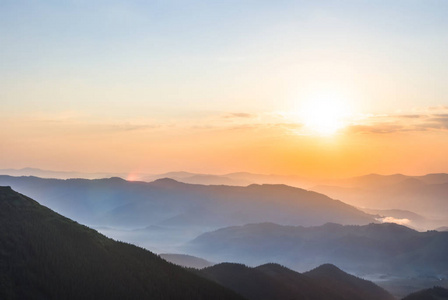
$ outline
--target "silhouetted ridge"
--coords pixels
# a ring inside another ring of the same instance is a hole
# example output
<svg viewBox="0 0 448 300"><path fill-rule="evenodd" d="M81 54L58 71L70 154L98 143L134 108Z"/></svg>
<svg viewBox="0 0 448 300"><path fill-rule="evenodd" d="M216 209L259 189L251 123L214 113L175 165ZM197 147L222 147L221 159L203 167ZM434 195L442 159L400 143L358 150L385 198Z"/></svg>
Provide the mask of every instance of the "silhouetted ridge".
<svg viewBox="0 0 448 300"><path fill-rule="evenodd" d="M386 231L397 233L416 233L417 231L406 226L394 223L382 223L380 224L372 223L367 225L367 228L373 231L382 232L388 232Z"/></svg>
<svg viewBox="0 0 448 300"><path fill-rule="evenodd" d="M336 276L343 275L347 274L336 266L328 263L329 264L324 264L306 273L309 275L316 276L314 275Z"/></svg>
<svg viewBox="0 0 448 300"><path fill-rule="evenodd" d="M115 183L121 182L119 183L125 182L127 181L122 178L118 177L111 177L107 179L93 179L96 180L107 180L111 182L117 182Z"/></svg>
<svg viewBox="0 0 448 300"><path fill-rule="evenodd" d="M285 270L295 272L287 268L286 267L276 263L267 263L256 267L254 268L265 272L272 272L283 271L287 271Z"/></svg>
<svg viewBox="0 0 448 300"><path fill-rule="evenodd" d="M329 270L330 267L325 265L317 268L326 275L316 279L310 276L296 272L278 264L270 263L253 268L241 264L227 263L223 263L198 271L198 273L227 287L246 297L251 300L275 300L279 299L298 300L393 300L392 296L374 284L366 285L364 280L341 280L337 278L352 278L353 276L347 274L332 265L338 272L335 274L334 270ZM328 284L338 279L338 285ZM372 292L372 297L366 296Z"/></svg>
<svg viewBox="0 0 448 300"><path fill-rule="evenodd" d="M434 288L427 289L413 293L402 299L404 300L447 300L448 298L448 289L440 287L432 287Z"/></svg>
<svg viewBox="0 0 448 300"><path fill-rule="evenodd" d="M388 292L371 282L354 276L343 271L334 265L330 264L324 264L303 274L318 281L324 286L330 290L337 290L347 298L345 299L360 299L364 300L395 299Z"/></svg>
<svg viewBox="0 0 448 300"><path fill-rule="evenodd" d="M186 185L186 184L170 178L160 178L162 179L158 179L150 183L151 185L163 187L171 187L182 186Z"/></svg>
<svg viewBox="0 0 448 300"><path fill-rule="evenodd" d="M233 292L163 260L155 254L141 248L112 240L85 226L79 224L56 213L8 187L0 187L0 299L171 299L180 299L243 299Z"/></svg>
<svg viewBox="0 0 448 300"><path fill-rule="evenodd" d="M246 187L253 189L280 189L287 188L301 190L305 190L300 188L289 186L285 184L251 184Z"/></svg>

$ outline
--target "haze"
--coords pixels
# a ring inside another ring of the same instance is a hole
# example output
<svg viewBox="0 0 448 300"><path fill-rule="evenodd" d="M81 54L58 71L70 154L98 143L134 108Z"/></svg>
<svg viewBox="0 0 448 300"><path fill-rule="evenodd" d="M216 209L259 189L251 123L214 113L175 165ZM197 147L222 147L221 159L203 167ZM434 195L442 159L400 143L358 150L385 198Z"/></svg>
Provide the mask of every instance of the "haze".
<svg viewBox="0 0 448 300"><path fill-rule="evenodd" d="M0 73L0 168L35 167L61 171L147 173L157 173L179 170L214 174L238 171L262 173L293 174L315 177L343 177L373 173L402 173L414 175L446 171L448 144L447 133L448 117L445 55L448 51L447 3L439 1L361 1L283 1L279 2L263 1L150 1L102 2L78 1L50 2L2 1L0 5L1 68ZM324 103L310 112L310 104Z"/></svg>

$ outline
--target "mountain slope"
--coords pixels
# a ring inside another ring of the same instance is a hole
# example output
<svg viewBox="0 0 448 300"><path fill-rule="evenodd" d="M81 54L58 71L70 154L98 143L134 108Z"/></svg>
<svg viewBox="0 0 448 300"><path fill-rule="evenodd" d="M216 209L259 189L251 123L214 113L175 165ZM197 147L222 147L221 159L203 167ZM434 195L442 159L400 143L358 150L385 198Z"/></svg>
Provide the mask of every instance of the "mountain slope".
<svg viewBox="0 0 448 300"><path fill-rule="evenodd" d="M434 288L423 290L409 295L402 299L405 300L448 300L448 289L447 289L440 287L434 287Z"/></svg>
<svg viewBox="0 0 448 300"><path fill-rule="evenodd" d="M108 235L118 239L138 244L158 252L181 252L177 246L204 232L227 226L268 221L288 225L320 225L330 221L346 224L366 224L374 222L374 217L351 206L318 193L282 185L251 185L246 187L197 185L181 183L171 179L160 179L150 183L142 182L132 182L117 178L92 180L76 179L65 180L45 179L33 177L22 177L0 176L0 185L8 185L29 196L59 213L84 224L88 224L95 227L105 227L129 230L118 232L108 231ZM149 228L145 231L131 232L130 229ZM150 230L156 226L158 230ZM179 234L171 234L175 230Z"/></svg>
<svg viewBox="0 0 448 300"><path fill-rule="evenodd" d="M344 226L331 223L315 227L285 226L269 223L261 223L242 226L229 227L206 233L201 235L185 246L191 254L215 261L233 261L253 265L257 265L269 262L275 262L299 271L308 270L322 264L329 262L333 263L354 274L393 274L399 276L420 276L444 274L448 276L448 232L439 232L435 231L419 232L406 227L391 223L377 224L371 224L363 226Z"/></svg>
<svg viewBox="0 0 448 300"><path fill-rule="evenodd" d="M329 290L336 290L340 294L344 295L344 299L358 299L369 300L390 299L394 299L388 292L373 283L373 282L358 278L344 272L335 266L330 264L325 264L303 274L317 281Z"/></svg>
<svg viewBox="0 0 448 300"><path fill-rule="evenodd" d="M10 187L0 187L0 299L242 299L241 297L214 283L208 281L167 262L150 252L132 245L114 241L85 226L79 224L56 213L27 197L15 192Z"/></svg>
<svg viewBox="0 0 448 300"><path fill-rule="evenodd" d="M267 264L252 268L243 265L230 263L223 263L198 271L204 276L219 283L252 300L271 300L278 299L301 300L390 300L394 298L385 291L372 283L368 286L362 279L352 280L338 280L339 286L328 284L333 276L333 273L328 273L328 278L314 278L305 274L301 274L276 264ZM344 273L343 279L354 277ZM339 277L334 280L341 279L338 273Z"/></svg>
<svg viewBox="0 0 448 300"><path fill-rule="evenodd" d="M167 253L165 254L159 254L160 257L172 263L183 267L190 268L201 269L206 267L210 267L214 264L210 262L201 258L183 254L171 254Z"/></svg>

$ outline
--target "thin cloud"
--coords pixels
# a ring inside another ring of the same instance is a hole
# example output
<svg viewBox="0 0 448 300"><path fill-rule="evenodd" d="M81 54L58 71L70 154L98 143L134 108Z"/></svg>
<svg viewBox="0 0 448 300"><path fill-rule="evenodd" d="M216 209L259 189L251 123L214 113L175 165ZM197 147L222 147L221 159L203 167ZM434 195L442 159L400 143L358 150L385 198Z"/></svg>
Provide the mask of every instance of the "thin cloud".
<svg viewBox="0 0 448 300"><path fill-rule="evenodd" d="M230 113L225 115L222 117L228 119L235 118L255 118L256 116L255 114L245 113Z"/></svg>
<svg viewBox="0 0 448 300"><path fill-rule="evenodd" d="M427 111L431 111L431 113L414 114L405 115L407 114L393 115L384 115L368 116L354 124L347 127L346 131L350 133L359 133L364 134L368 133L377 134L384 134L400 132L425 131L448 130L448 113L445 113L446 108L438 108L439 113L434 113L436 109L427 109Z"/></svg>
<svg viewBox="0 0 448 300"><path fill-rule="evenodd" d="M401 225L407 225L411 223L411 221L410 220L405 218L401 219L396 218L392 217L384 217L382 218L377 218L376 220L381 222L384 223L393 223Z"/></svg>
<svg viewBox="0 0 448 300"><path fill-rule="evenodd" d="M109 130L114 131L133 131L142 130L159 128L161 127L160 125L138 124L130 124L126 123L124 124L118 124L108 125L106 126Z"/></svg>

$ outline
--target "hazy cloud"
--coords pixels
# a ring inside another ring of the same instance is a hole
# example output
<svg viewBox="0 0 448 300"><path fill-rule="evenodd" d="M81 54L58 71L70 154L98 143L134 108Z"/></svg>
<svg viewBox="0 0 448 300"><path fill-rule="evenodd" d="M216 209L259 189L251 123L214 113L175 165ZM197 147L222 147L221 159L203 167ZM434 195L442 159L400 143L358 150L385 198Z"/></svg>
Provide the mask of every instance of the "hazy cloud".
<svg viewBox="0 0 448 300"><path fill-rule="evenodd" d="M436 112L435 108L427 108L426 113L416 114L384 115L377 115L365 117L354 124L347 127L347 131L351 133L370 133L383 134L401 132L439 130L448 130L448 114L445 107L438 107L437 110L440 113L434 113Z"/></svg>
<svg viewBox="0 0 448 300"><path fill-rule="evenodd" d="M233 118L253 118L257 116L255 114L245 113L230 113L225 115L222 117L228 119Z"/></svg>
<svg viewBox="0 0 448 300"><path fill-rule="evenodd" d="M139 124L133 124L125 123L123 124L117 124L105 126L110 130L115 131L134 131L139 130L152 129L159 128L162 126L154 124L152 125L147 124L143 124L137 125Z"/></svg>
<svg viewBox="0 0 448 300"><path fill-rule="evenodd" d="M405 131L405 129L403 126L388 124L375 124L373 125L354 125L350 126L347 128L348 132L353 133L375 133L379 134L386 133L392 133L401 131Z"/></svg>
<svg viewBox="0 0 448 300"><path fill-rule="evenodd" d="M408 225L411 221L409 219L403 218L404 219L399 219L392 217L385 217L381 218L377 218L376 220L381 222L384 223L395 223L401 225Z"/></svg>

